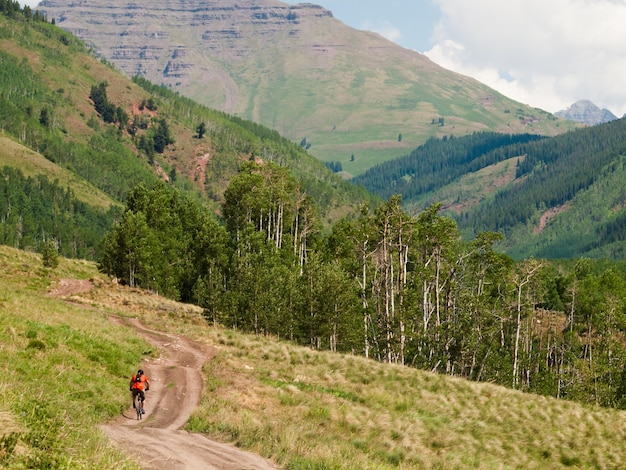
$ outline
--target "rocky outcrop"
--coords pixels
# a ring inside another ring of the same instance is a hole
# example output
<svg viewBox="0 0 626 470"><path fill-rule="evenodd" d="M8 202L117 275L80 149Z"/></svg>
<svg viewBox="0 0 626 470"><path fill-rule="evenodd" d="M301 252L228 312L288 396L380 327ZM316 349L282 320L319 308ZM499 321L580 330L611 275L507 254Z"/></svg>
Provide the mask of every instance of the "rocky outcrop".
<svg viewBox="0 0 626 470"><path fill-rule="evenodd" d="M558 116L576 122L583 123L589 125L596 125L606 123L618 118L610 111L606 109L601 109L592 102L588 100L579 100L568 108L559 112L555 113Z"/></svg>
<svg viewBox="0 0 626 470"><path fill-rule="evenodd" d="M57 25L71 32L83 40L98 53L110 60L125 74L133 75L140 71L153 81L168 83L168 79L179 79L184 75L190 76L189 69L203 64L173 62L182 47L199 47L212 52L214 58L226 60L242 59L255 54L255 47L250 44L253 34L271 42L273 36L293 33L302 19L326 17L332 18L331 12L317 5L305 4L293 6L274 1L242 0L235 2L190 0L151 1L149 6L136 2L89 0L45 0L38 7L50 20L54 19Z"/></svg>

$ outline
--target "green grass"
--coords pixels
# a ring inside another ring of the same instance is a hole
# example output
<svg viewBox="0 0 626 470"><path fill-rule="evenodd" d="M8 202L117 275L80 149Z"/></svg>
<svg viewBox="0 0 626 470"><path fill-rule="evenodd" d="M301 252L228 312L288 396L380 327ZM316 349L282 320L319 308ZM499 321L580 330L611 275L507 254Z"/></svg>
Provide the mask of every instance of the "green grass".
<svg viewBox="0 0 626 470"><path fill-rule="evenodd" d="M127 401L125 390L128 372L135 367L147 345L126 331L109 323L104 312L68 303L43 294L55 275L81 277L95 272L92 265L63 261L55 274L43 269L39 256L0 247L0 259L3 270L0 288L0 411L11 424L11 430L17 438L17 444L11 452L0 452L0 467L17 468L135 468L112 447L96 426L118 415ZM0 441L6 443L12 434L0 431Z"/></svg>

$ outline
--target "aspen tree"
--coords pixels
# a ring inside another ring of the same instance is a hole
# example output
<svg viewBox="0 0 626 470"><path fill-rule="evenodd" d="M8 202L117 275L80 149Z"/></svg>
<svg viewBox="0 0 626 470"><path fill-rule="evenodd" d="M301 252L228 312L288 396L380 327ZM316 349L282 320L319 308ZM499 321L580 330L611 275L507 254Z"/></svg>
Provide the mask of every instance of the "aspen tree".
<svg viewBox="0 0 626 470"><path fill-rule="evenodd" d="M542 267L542 262L532 259L524 262L519 266L518 271L514 276L514 281L516 296L516 303L515 305L517 318L516 325L513 366L513 388L517 388L519 381L518 375L519 359L519 345L522 322L522 293L525 286L530 283L532 279Z"/></svg>

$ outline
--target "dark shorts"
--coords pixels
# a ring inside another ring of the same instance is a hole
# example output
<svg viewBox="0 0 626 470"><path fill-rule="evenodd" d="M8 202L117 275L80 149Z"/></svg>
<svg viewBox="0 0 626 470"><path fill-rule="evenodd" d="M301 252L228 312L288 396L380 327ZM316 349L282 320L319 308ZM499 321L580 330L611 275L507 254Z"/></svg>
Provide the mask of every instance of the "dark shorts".
<svg viewBox="0 0 626 470"><path fill-rule="evenodd" d="M140 396L141 401L144 401L145 399L145 392L144 390L132 389L132 397L134 402L135 398L135 397Z"/></svg>

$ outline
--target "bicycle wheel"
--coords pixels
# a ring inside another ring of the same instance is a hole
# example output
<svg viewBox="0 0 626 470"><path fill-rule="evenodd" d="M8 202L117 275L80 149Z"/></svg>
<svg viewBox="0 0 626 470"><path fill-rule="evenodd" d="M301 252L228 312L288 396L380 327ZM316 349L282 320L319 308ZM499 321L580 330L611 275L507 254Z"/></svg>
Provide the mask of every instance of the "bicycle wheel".
<svg viewBox="0 0 626 470"><path fill-rule="evenodd" d="M137 420L141 420L142 418L142 409L143 405L140 394L137 397L135 409L136 410Z"/></svg>

